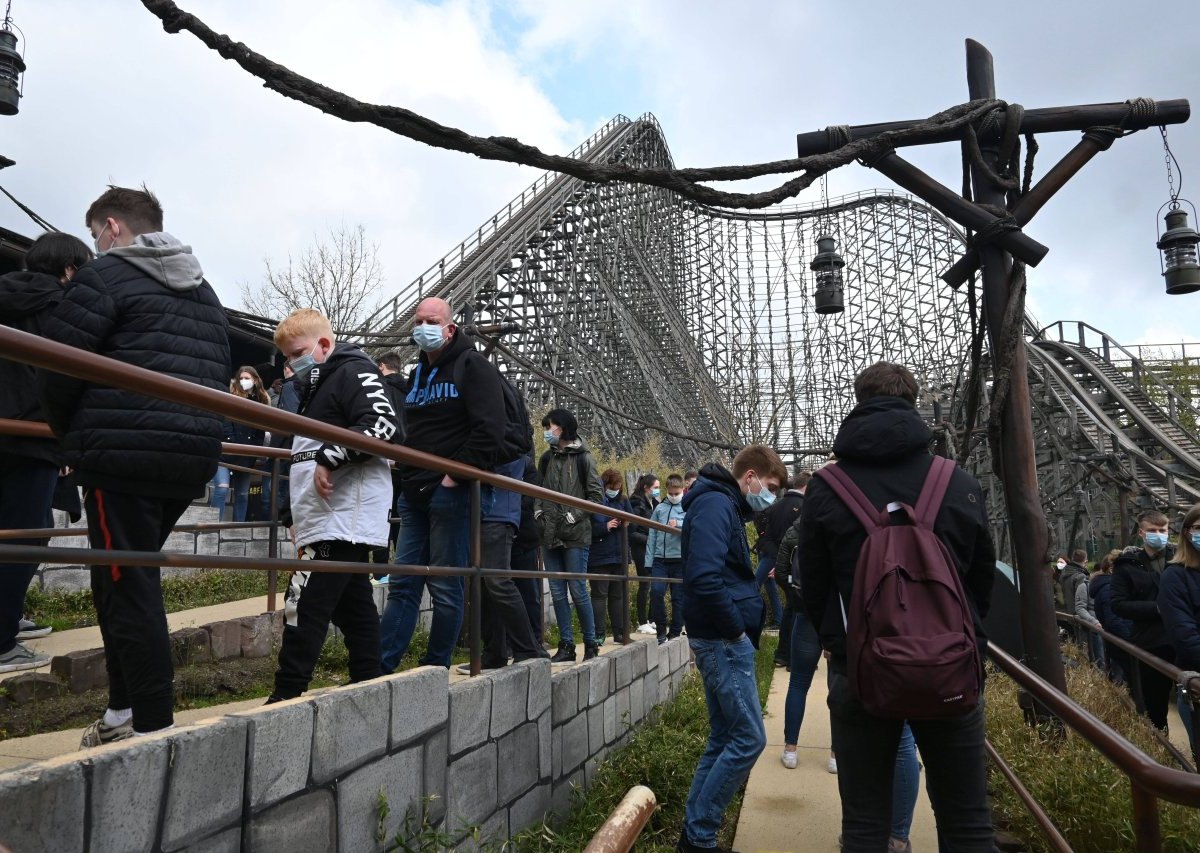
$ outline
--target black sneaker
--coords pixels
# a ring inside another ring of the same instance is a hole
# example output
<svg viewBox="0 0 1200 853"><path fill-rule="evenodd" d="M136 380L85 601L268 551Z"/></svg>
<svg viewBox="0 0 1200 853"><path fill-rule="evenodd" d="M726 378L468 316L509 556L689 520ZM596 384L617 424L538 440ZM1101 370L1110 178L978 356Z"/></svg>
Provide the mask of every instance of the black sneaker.
<svg viewBox="0 0 1200 853"><path fill-rule="evenodd" d="M598 657L599 651L599 646L596 644L585 644L585 649L584 660L586 661Z"/></svg>
<svg viewBox="0 0 1200 853"><path fill-rule="evenodd" d="M577 661L575 645L571 643L560 642L558 649L555 655L550 659L552 663L575 662Z"/></svg>

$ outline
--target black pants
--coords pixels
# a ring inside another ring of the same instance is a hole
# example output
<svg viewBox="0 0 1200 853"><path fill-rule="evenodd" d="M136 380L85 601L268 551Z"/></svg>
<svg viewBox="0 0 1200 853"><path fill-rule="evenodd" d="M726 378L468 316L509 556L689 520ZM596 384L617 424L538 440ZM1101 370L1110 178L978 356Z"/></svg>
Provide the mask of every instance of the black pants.
<svg viewBox="0 0 1200 853"><path fill-rule="evenodd" d="M1139 660L1137 664L1140 677L1142 696L1145 713L1155 727L1165 732L1168 728L1168 710L1176 694L1175 681ZM1170 647L1157 647L1146 651L1170 663L1174 663L1174 649Z"/></svg>
<svg viewBox="0 0 1200 853"><path fill-rule="evenodd" d="M539 578L516 578L514 583L523 601L535 641L540 645L543 634L542 585L544 581ZM538 567L538 549L537 545L523 546L514 544L511 551L510 569L537 571Z"/></svg>
<svg viewBox="0 0 1200 853"><path fill-rule="evenodd" d="M160 568L106 565L91 567L91 586L104 646L109 682L109 707L115 710L131 709L134 731L153 732L173 724L173 663L166 616L162 596ZM101 489L87 489L84 501L88 521L90 546L95 549L158 552L178 520L189 505L191 500L147 497Z"/></svg>
<svg viewBox="0 0 1200 853"><path fill-rule="evenodd" d="M637 622L639 626L645 624L649 618L649 611L651 576L651 567L646 564L646 543L630 543L631 555L639 580L636 598L636 608Z"/></svg>
<svg viewBox="0 0 1200 853"><path fill-rule="evenodd" d="M622 626L622 582L607 580L590 580L590 588L596 638L601 638L606 636L608 625L611 621L614 641L623 642L626 632ZM620 575L624 567L614 564L606 565L588 566L589 574L607 574Z"/></svg>
<svg viewBox="0 0 1200 853"><path fill-rule="evenodd" d="M485 575L481 584L483 599L482 623L483 633L483 665L495 668L506 664L510 649L515 661L544 656L544 652L535 637L523 597L512 578L489 577ZM481 526L481 563L486 568L509 569L515 530L511 524L484 522Z"/></svg>
<svg viewBox="0 0 1200 853"><path fill-rule="evenodd" d="M892 790L897 750L904 721L878 718L867 713L851 695L846 674L830 670L828 703L831 717L833 747L837 756L838 783L842 809L842 850L848 853L876 853L887 849L892 817ZM926 786L936 819L940 850L956 853L993 853L994 835L987 792L983 705L963 717L929 721L908 721L926 770Z"/></svg>
<svg viewBox="0 0 1200 853"><path fill-rule="evenodd" d="M0 529L26 529L52 526L51 503L58 475L58 469L49 463L0 452ZM15 647L27 589L36 572L37 564L0 563L0 654L7 653ZM22 545L45 545L47 540L33 539L8 539L5 544Z"/></svg>
<svg viewBox="0 0 1200 853"><path fill-rule="evenodd" d="M359 683L381 675L379 617L367 574L330 573L314 570L292 573L285 596L285 621L273 698L288 699L301 695L308 687L331 622L342 632L348 652L350 681ZM306 545L299 549L299 559L368 562L369 546L337 541L326 541Z"/></svg>

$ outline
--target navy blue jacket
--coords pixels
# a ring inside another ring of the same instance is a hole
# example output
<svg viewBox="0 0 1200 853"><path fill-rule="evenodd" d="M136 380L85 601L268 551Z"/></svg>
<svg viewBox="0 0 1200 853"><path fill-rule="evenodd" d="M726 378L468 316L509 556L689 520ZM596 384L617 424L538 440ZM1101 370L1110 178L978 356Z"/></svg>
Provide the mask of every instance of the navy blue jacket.
<svg viewBox="0 0 1200 853"><path fill-rule="evenodd" d="M752 513L730 471L715 463L709 463L702 468L698 479L684 497L682 504L688 515L682 536L684 599L684 620L689 638L734 641L744 632L757 648L765 616L765 607L759 594L745 528Z"/></svg>
<svg viewBox="0 0 1200 853"><path fill-rule="evenodd" d="M1185 671L1200 671L1200 570L1189 569L1177 562L1167 566L1160 579L1157 603L1167 634L1176 652L1175 664Z"/></svg>
<svg viewBox="0 0 1200 853"><path fill-rule="evenodd" d="M621 538L621 527L609 531L606 526L612 517L594 513L591 518L592 530L592 541L588 561L589 567L608 566L628 564L628 554L623 561L620 548ZM620 495L616 498L610 498L605 495L603 502L605 506L632 513L632 505L627 497Z"/></svg>
<svg viewBox="0 0 1200 853"><path fill-rule="evenodd" d="M1112 578L1110 574L1099 574L1092 578L1089 585L1089 592L1094 602L1096 615L1105 630L1125 640L1131 640L1133 633L1133 623L1129 620L1117 615L1112 608L1111 595L1111 586Z"/></svg>
<svg viewBox="0 0 1200 853"><path fill-rule="evenodd" d="M522 514L522 495L512 491L485 486L484 489L491 489L493 494L490 509L483 513L482 518L483 523L506 523L511 525L515 531L520 529ZM510 462L496 467L494 473L517 480L523 480L528 457L520 457Z"/></svg>

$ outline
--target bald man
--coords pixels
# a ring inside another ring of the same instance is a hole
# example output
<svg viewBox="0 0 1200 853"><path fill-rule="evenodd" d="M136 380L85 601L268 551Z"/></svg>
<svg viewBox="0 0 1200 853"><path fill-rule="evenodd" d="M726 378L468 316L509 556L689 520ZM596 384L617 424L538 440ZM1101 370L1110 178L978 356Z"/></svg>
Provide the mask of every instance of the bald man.
<svg viewBox="0 0 1200 853"><path fill-rule="evenodd" d="M493 469L505 432L505 404L500 374L455 325L450 304L437 297L422 300L415 314L412 337L421 352L408 380L402 406L406 433L403 445L487 470ZM396 563L464 567L468 565L468 487L448 475L400 463L401 491L396 503L397 516L401 519L396 551ZM418 663L448 667L463 618L464 587L462 577L407 576L393 575L389 580L388 600L381 627L383 671L392 673L407 650L416 625L423 589L428 586L433 607L428 650Z"/></svg>

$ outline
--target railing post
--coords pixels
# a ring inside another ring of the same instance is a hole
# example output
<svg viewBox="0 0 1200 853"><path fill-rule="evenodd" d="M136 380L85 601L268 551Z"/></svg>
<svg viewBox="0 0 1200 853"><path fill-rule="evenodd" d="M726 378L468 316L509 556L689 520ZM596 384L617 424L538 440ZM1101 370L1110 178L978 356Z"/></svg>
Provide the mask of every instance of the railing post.
<svg viewBox="0 0 1200 853"><path fill-rule="evenodd" d="M1131 779L1131 795L1133 811L1133 827L1136 853L1161 853L1162 841L1159 814L1158 799Z"/></svg>
<svg viewBox="0 0 1200 853"><path fill-rule="evenodd" d="M268 555L272 560L278 558L278 542L279 516L278 497L280 482L280 459L275 457L272 461L271 492L269 499L269 512L271 524L269 530ZM268 571L267 610L273 613L276 609L278 571L273 568Z"/></svg>
<svg viewBox="0 0 1200 853"><path fill-rule="evenodd" d="M628 522L622 521L620 528L620 542L622 583L621 581L622 596L620 612L622 621L622 629L623 645L631 643L630 630L629 605L630 600L629 591L630 578L629 573L630 558Z"/></svg>
<svg viewBox="0 0 1200 853"><path fill-rule="evenodd" d="M477 480L471 480L469 487L469 561L472 571L470 575L470 593L468 601L470 670L472 678L481 673L482 627L481 516L481 483Z"/></svg>

